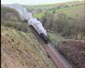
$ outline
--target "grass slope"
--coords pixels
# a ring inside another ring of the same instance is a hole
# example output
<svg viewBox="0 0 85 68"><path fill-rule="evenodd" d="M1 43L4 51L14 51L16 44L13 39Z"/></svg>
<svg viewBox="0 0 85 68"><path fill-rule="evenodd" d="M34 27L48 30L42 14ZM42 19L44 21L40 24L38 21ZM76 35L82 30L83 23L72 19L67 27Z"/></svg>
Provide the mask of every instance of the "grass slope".
<svg viewBox="0 0 85 68"><path fill-rule="evenodd" d="M68 7L66 8L56 9L56 14L59 13L64 13L69 16L71 17L75 17L74 18L81 16L79 17L84 16L85 8L84 6L85 6L85 5L78 5L79 6ZM34 14L34 17L41 18L44 14L45 13L42 12ZM49 10L51 11L47 11L50 13L51 13L55 10Z"/></svg>
<svg viewBox="0 0 85 68"><path fill-rule="evenodd" d="M42 49L42 47L38 42L34 36L30 31L26 33L22 31L20 31L12 27L14 22L16 25L20 25L18 24L22 22L18 20L20 19L17 19L17 15L15 12L14 10L14 12L10 11L11 10L7 8L3 8L2 10L1 8L2 19L1 17L2 22L0 23L2 23L1 28L1 68L55 68L54 64L53 63L47 56ZM10 27L5 26L7 25L7 21L8 22L12 23L12 26ZM15 17L16 19L14 19ZM4 25L5 23L6 25ZM7 11L4 11L5 10ZM24 26L24 23L23 24ZM28 28L29 30L29 27Z"/></svg>
<svg viewBox="0 0 85 68"><path fill-rule="evenodd" d="M79 6L70 7L58 10L55 11L57 12L61 12L67 14L68 16L75 17L79 16L81 16L79 17L84 16L85 8L84 6L85 6L85 5L79 5Z"/></svg>

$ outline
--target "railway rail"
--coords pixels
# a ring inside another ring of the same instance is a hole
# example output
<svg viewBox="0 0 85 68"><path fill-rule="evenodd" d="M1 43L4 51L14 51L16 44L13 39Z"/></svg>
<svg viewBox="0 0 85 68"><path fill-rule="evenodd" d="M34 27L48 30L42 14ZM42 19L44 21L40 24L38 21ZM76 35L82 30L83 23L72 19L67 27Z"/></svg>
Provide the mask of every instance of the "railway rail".
<svg viewBox="0 0 85 68"><path fill-rule="evenodd" d="M56 66L56 68L73 68L62 55L56 50L55 49L52 45L53 44L48 43L50 44L45 44L38 34L33 27L30 27L32 32L35 36L37 40L38 40L40 44L42 44L43 49L44 51L50 58L54 63Z"/></svg>

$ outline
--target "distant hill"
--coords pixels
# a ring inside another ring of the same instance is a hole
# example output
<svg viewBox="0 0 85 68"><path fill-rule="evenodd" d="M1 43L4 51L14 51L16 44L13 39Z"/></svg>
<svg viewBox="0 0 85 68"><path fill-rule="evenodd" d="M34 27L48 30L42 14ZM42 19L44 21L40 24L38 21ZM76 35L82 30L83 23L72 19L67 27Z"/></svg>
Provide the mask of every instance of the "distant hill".
<svg viewBox="0 0 85 68"><path fill-rule="evenodd" d="M68 11L68 10L72 12L72 10L76 9L74 8L78 9L81 8L79 7L84 8L85 4L84 1L71 1L73 2L60 3L55 4L43 5L29 6L27 8L32 10L34 14L34 17L40 18L45 15L43 14L46 13L51 13L56 12L54 13L59 12L61 12L59 13L64 12L70 13Z"/></svg>
<svg viewBox="0 0 85 68"><path fill-rule="evenodd" d="M69 1L71 2L58 3L50 4L46 4L34 5L29 5L31 6L27 5L29 6L25 5L24 6L28 8L26 9L30 9L32 10L35 9L33 10L37 9L35 10L40 9L45 10L49 9L56 8L60 6L67 6L68 5L69 6L74 5L83 4L85 2L83 1Z"/></svg>

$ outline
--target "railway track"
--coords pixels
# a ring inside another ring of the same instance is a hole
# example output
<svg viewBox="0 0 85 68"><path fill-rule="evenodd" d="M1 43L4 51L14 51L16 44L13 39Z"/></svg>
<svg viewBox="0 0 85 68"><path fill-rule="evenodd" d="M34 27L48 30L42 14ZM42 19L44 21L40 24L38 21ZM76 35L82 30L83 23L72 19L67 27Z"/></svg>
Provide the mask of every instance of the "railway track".
<svg viewBox="0 0 85 68"><path fill-rule="evenodd" d="M58 51L53 48L51 44L47 44L46 46L43 46L46 51L55 64L57 68L73 68L66 60Z"/></svg>
<svg viewBox="0 0 85 68"><path fill-rule="evenodd" d="M35 36L37 40L38 40L40 44L42 44L43 49L44 51L50 58L54 63L56 66L56 68L73 68L62 55L56 50L55 49L52 45L53 44L45 44L41 38L40 38L38 34L33 27L29 27L31 28L31 30Z"/></svg>

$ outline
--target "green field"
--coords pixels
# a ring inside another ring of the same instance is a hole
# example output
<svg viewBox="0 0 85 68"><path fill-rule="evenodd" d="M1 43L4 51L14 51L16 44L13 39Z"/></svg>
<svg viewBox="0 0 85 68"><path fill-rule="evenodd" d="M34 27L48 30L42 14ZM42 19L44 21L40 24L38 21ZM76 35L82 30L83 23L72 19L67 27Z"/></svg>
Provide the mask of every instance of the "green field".
<svg viewBox="0 0 85 68"><path fill-rule="evenodd" d="M80 5L78 6L69 7L65 8L57 9L54 11L56 11L56 15L58 13L64 13L69 16L75 17L80 16L84 16L84 14L83 14L85 11L85 6L84 8L85 5ZM41 18L44 14L45 13L42 12L34 14L34 17ZM48 11L46 12L51 13L55 10L51 10L52 11Z"/></svg>

